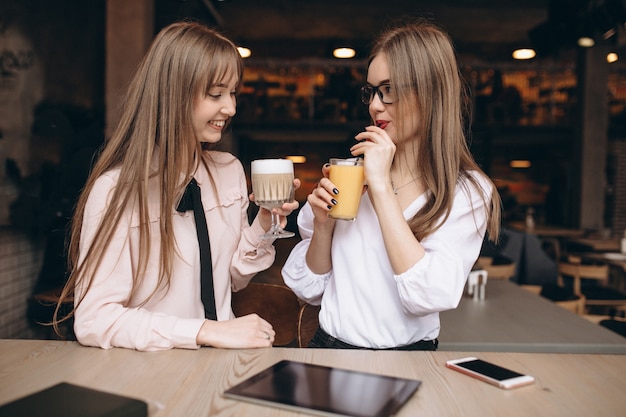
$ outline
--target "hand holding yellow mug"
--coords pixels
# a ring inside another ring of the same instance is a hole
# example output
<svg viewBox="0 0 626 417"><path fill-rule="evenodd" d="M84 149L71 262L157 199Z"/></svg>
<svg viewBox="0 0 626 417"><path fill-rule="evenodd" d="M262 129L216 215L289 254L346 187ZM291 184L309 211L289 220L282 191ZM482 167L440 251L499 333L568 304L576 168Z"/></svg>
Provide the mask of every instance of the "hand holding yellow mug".
<svg viewBox="0 0 626 417"><path fill-rule="evenodd" d="M364 174L363 159L357 158L346 159L330 158L330 166L329 179L340 192L335 197L337 204L332 207L329 213L329 217L336 219L354 221L357 216L364 183Z"/></svg>

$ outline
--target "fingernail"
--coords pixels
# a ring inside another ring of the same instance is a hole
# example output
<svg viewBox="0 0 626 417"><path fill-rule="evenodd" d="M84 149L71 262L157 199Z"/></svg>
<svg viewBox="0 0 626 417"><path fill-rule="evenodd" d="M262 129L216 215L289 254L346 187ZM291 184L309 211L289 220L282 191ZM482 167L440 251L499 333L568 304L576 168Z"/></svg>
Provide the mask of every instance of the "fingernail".
<svg viewBox="0 0 626 417"><path fill-rule="evenodd" d="M339 192L340 191L336 188L332 188L334 189L332 190L335 195L337 195Z"/></svg>
<svg viewBox="0 0 626 417"><path fill-rule="evenodd" d="M333 208L332 207L331 205L327 205L327 207L329 210Z"/></svg>
<svg viewBox="0 0 626 417"><path fill-rule="evenodd" d="M335 199L331 199L331 203L334 205L337 205L337 201Z"/></svg>

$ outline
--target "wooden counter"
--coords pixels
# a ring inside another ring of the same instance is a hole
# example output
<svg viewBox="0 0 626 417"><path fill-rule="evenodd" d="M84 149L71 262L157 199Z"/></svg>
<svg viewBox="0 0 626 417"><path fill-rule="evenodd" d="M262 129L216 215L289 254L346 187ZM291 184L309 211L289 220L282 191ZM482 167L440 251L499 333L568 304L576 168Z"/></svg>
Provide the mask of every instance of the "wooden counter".
<svg viewBox="0 0 626 417"><path fill-rule="evenodd" d="M402 352L277 348L250 350L232 350L205 348L196 351L178 349L160 352L140 352L124 349L106 350L84 347L75 342L20 340L0 340L0 405L62 381L141 399L149 403L150 417L265 416L297 416L301 414L224 398L222 391L282 359L286 359L422 380L422 386L397 416L508 416L617 416L626 414L626 398L623 394L626 356L608 355L445 352ZM446 360L472 355L536 377L537 383L510 391L500 389L446 368L444 364Z"/></svg>

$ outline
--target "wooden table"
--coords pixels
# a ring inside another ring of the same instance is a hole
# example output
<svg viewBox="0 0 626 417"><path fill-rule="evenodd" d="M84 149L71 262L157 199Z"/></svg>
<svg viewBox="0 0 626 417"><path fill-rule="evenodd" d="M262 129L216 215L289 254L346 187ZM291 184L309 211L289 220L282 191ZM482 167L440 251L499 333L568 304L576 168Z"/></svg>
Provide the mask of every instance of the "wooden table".
<svg viewBox="0 0 626 417"><path fill-rule="evenodd" d="M476 301L465 295L458 308L440 313L441 325L439 349L457 351L550 352L555 353L626 353L626 338L581 317L558 306L549 300L525 290L513 282L502 280L488 280L486 287L486 296L484 301Z"/></svg>
<svg viewBox="0 0 626 417"><path fill-rule="evenodd" d="M10 340L0 340L0 405L62 381L141 399L148 402L150 417L267 416L305 416L297 413L223 398L222 393L229 387L282 359L286 359L421 380L423 384L400 412L398 416L569 416L617 416L626 414L626 398L623 394L624 376L626 372L626 356L617 355L543 354L522 353L400 352L279 348L249 350L228 350L205 348L195 351L177 349L159 352L141 352L124 349L105 350L83 347L75 342ZM502 390L446 368L445 360L474 355L512 369L535 376L537 382L533 385L509 391Z"/></svg>
<svg viewBox="0 0 626 417"><path fill-rule="evenodd" d="M626 254L617 253L613 252L608 253L588 252L583 253L576 253L576 255L582 257L580 258L591 260L603 262L610 265L616 266L622 268L626 273Z"/></svg>
<svg viewBox="0 0 626 417"><path fill-rule="evenodd" d="M511 222L506 224L512 229L541 237L568 238L582 237L585 233L585 231L581 229L574 229L557 226L542 224L536 224L534 228L527 228L524 222Z"/></svg>
<svg viewBox="0 0 626 417"><path fill-rule="evenodd" d="M621 243L620 239L611 239L589 238L570 238L567 243L572 243L575 245L580 246L589 250L601 252L619 252L621 248Z"/></svg>

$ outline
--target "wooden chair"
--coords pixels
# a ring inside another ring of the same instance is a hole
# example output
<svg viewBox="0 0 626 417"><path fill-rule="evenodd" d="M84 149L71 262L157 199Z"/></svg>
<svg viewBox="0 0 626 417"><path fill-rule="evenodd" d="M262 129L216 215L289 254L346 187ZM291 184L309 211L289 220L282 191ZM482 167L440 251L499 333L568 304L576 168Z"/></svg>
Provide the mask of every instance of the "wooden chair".
<svg viewBox="0 0 626 417"><path fill-rule="evenodd" d="M508 280L515 276L516 270L516 265L513 261L508 261L505 263L494 262L494 258L481 256L477 260L474 266L474 269L482 269L487 271L487 279L501 279Z"/></svg>
<svg viewBox="0 0 626 417"><path fill-rule="evenodd" d="M516 266L514 262L510 264L502 265L494 265L488 266L484 268L487 272L488 279L499 279L508 280L515 276L516 270Z"/></svg>
<svg viewBox="0 0 626 417"><path fill-rule="evenodd" d="M485 266L489 266L493 264L494 258L490 256L479 256L476 261L475 264L475 268L478 269L482 268Z"/></svg>
<svg viewBox="0 0 626 417"><path fill-rule="evenodd" d="M288 346L295 342L298 324L298 316L300 308L300 304L296 295L287 287L283 285L250 282L247 287L232 294L232 305L233 313L238 317L253 313L255 313L273 325L276 334L273 346Z"/></svg>
<svg viewBox="0 0 626 417"><path fill-rule="evenodd" d="M585 314L586 309L585 304L586 300L584 296L579 295L577 299L560 301L554 301L555 304L569 311L581 316Z"/></svg>
<svg viewBox="0 0 626 417"><path fill-rule="evenodd" d="M567 310L579 315L584 315L585 309L585 296L576 296L576 298L572 297L572 299L566 300L551 300L557 305ZM545 286L539 285L521 285L522 288L534 294L544 296L545 298L549 298L541 294Z"/></svg>
<svg viewBox="0 0 626 417"><path fill-rule="evenodd" d="M559 281L559 285L564 285L564 276L571 277L573 290L574 294L585 297L585 307L598 306L605 307L626 306L626 295L620 291L612 288L608 286L609 268L607 264L585 264L576 258L569 258L568 261L562 261L558 263ZM583 280L594 280L596 284L592 284L585 286L581 285Z"/></svg>
<svg viewBox="0 0 626 417"><path fill-rule="evenodd" d="M550 300L560 307L579 315L583 316L585 312L585 302L586 300L584 296L579 294L575 294L571 289L556 283L551 283L540 286L541 290L539 295Z"/></svg>
<svg viewBox="0 0 626 417"><path fill-rule="evenodd" d="M561 255L562 251L560 242L558 238L548 237L541 237L541 247L544 252L548 255L548 257L556 262L561 259Z"/></svg>
<svg viewBox="0 0 626 417"><path fill-rule="evenodd" d="M525 284L519 286L527 291L537 295L541 295L540 294L542 290L542 286L540 285L535 285Z"/></svg>
<svg viewBox="0 0 626 417"><path fill-rule="evenodd" d="M609 316L604 317L598 321L598 324L625 337L626 337L626 312L622 310L620 311L612 310Z"/></svg>
<svg viewBox="0 0 626 417"><path fill-rule="evenodd" d="M304 303L303 303L300 309L298 317L297 334L298 346L302 348L307 347L308 343L313 337L319 326L319 316L320 306L316 306Z"/></svg>
<svg viewBox="0 0 626 417"><path fill-rule="evenodd" d="M626 338L626 319L622 318L614 317L610 317L612 318L601 320L598 324Z"/></svg>

